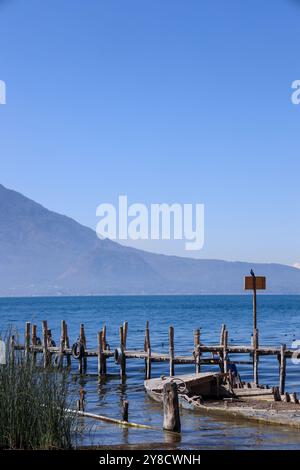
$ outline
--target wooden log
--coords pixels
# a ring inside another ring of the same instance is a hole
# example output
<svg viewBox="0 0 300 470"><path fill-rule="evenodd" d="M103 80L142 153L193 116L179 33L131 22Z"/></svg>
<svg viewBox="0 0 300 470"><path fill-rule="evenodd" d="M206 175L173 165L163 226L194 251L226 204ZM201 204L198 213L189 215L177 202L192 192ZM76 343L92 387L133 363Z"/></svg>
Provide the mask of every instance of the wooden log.
<svg viewBox="0 0 300 470"><path fill-rule="evenodd" d="M106 331L106 326L104 323L102 330L102 350L105 351L107 350L107 346ZM107 371L106 355L104 354L103 353L102 363L102 367L103 375L106 375Z"/></svg>
<svg viewBox="0 0 300 470"><path fill-rule="evenodd" d="M98 332L98 375L101 376L104 374L103 367L103 358L104 360L103 351L103 331L99 331L101 332Z"/></svg>
<svg viewBox="0 0 300 470"><path fill-rule="evenodd" d="M47 368L49 365L49 361L48 342L48 328L47 321L45 320L42 321L43 340L43 345L44 363L44 368Z"/></svg>
<svg viewBox="0 0 300 470"><path fill-rule="evenodd" d="M255 384L258 385L259 381L258 366L259 355L258 357L257 351L259 346L259 340L258 329L256 328L254 332L253 341L253 379Z"/></svg>
<svg viewBox="0 0 300 470"><path fill-rule="evenodd" d="M176 383L169 382L164 385L163 390L163 402L164 414L163 429L168 431L179 432L181 431L181 427L179 409L179 405L177 387Z"/></svg>
<svg viewBox="0 0 300 470"><path fill-rule="evenodd" d="M170 377L173 377L174 375L174 327L172 326L170 326L169 331L169 373Z"/></svg>
<svg viewBox="0 0 300 470"><path fill-rule="evenodd" d="M30 352L30 344L31 328L31 324L30 322L26 322L25 333L25 354L26 360L29 360Z"/></svg>
<svg viewBox="0 0 300 470"><path fill-rule="evenodd" d="M128 411L129 405L128 401L125 401L125 399L122 403L122 421L124 422L128 422Z"/></svg>
<svg viewBox="0 0 300 470"><path fill-rule="evenodd" d="M280 353L280 372L279 389L280 395L283 395L285 391L285 387L286 371L286 358L285 356L286 344L282 344L281 346Z"/></svg>
<svg viewBox="0 0 300 470"><path fill-rule="evenodd" d="M196 329L194 332L194 347L195 365L195 371L196 373L200 373L201 368L200 363L201 365L200 359L201 361L200 350L200 329Z"/></svg>
<svg viewBox="0 0 300 470"><path fill-rule="evenodd" d="M124 337L123 326L120 326L119 332L120 336L120 348L121 352L120 363L120 376L123 381L126 377L126 358L124 344Z"/></svg>
<svg viewBox="0 0 300 470"><path fill-rule="evenodd" d="M228 373L228 349L227 351L228 345L228 330L225 330L224 333L223 351L223 365L224 373Z"/></svg>

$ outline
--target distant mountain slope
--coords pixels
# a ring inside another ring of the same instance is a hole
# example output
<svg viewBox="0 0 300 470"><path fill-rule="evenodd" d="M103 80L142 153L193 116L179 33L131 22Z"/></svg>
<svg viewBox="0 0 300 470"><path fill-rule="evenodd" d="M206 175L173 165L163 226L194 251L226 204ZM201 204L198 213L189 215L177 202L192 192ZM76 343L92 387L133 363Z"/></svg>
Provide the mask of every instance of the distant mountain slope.
<svg viewBox="0 0 300 470"><path fill-rule="evenodd" d="M134 294L241 293L243 288L243 277L253 267L258 274L265 274L268 278L268 292L277 293L300 293L300 270L279 264L253 264L212 260L199 260L154 254L123 246L108 240L99 240L93 230L83 226L70 218L53 212L18 193L0 185L0 296L25 295L65 295Z"/></svg>

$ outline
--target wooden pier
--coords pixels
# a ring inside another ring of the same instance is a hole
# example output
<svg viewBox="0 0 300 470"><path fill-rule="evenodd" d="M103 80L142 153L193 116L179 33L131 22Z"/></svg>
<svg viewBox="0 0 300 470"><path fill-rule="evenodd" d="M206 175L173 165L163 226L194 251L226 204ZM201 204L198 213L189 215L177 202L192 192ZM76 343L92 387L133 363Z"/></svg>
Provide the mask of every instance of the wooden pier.
<svg viewBox="0 0 300 470"><path fill-rule="evenodd" d="M36 324L26 323L24 344L17 344L15 336L11 336L10 353L13 360L16 351L24 351L26 358L32 357L35 363L42 357L42 367L70 368L73 361L77 361L78 374L86 374L89 358L97 358L98 374L101 378L106 375L108 370L108 360L112 360L119 365L121 379L126 380L126 366L128 360L144 360L145 366L145 378L150 380L152 373L151 363L160 363L165 362L169 364L169 377L174 376L179 365L192 365L196 373L200 372L203 365L218 365L221 372L228 373L232 364L241 365L251 365L253 372L253 384L259 385L259 357L264 356L275 356L279 365L279 378L278 385L280 395L284 395L287 364L287 360L295 354L295 350L286 348L285 344L274 347L263 346L259 344L259 332L256 327L249 345L235 345L229 344L229 333L224 323L221 328L220 341L212 345L204 345L201 341L201 333L200 329L195 330L193 336L193 346L189 355L175 355L175 343L174 326L169 327L169 352L165 353L152 351L151 344L150 327L149 322L146 323L144 345L143 349L127 349L128 323L124 322L119 329L119 344L112 348L108 343L106 335L106 325L97 334L97 347L92 349L87 347L87 341L84 324L80 325L78 338L70 348L67 324L63 319L61 323L61 335L57 346L52 336L52 332L46 320L42 322L41 338L38 337L38 329ZM234 355L248 355L247 360L234 359Z"/></svg>

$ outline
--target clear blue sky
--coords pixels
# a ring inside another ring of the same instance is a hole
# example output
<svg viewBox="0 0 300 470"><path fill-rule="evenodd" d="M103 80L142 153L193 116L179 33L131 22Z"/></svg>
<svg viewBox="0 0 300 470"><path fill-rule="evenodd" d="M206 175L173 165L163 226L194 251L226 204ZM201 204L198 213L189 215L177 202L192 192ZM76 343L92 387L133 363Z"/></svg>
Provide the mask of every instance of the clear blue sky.
<svg viewBox="0 0 300 470"><path fill-rule="evenodd" d="M299 46L300 28L300 1L294 0L87 0L0 0L0 78L7 83L7 105L0 108L0 182L27 195L51 209L64 213L91 227L96 227L95 209L100 202L115 202L119 194L127 194L130 202L156 203L163 202L203 202L206 207L205 248L193 257L292 263L300 262L300 160L299 151L300 107L291 104L291 82L300 78ZM157 251L185 255L183 245L158 242L143 247Z"/></svg>

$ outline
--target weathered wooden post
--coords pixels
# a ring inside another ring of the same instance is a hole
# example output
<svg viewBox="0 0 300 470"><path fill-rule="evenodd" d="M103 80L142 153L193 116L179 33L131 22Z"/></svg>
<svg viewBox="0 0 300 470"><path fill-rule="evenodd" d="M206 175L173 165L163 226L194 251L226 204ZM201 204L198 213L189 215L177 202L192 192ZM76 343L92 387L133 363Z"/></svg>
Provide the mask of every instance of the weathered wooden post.
<svg viewBox="0 0 300 470"><path fill-rule="evenodd" d="M34 324L32 325L31 340L31 341L33 349L33 364L36 364L36 358L37 354L35 350L34 352L34 349L37 344L37 326L38 325Z"/></svg>
<svg viewBox="0 0 300 470"><path fill-rule="evenodd" d="M126 360L124 344L124 333L123 326L120 326L119 332L120 336L120 347L121 357L119 358L120 364L120 376L122 380L125 379L126 375Z"/></svg>
<svg viewBox="0 0 300 470"><path fill-rule="evenodd" d="M63 329L64 345L64 349L66 356L67 363L67 367L70 368L71 366L71 355L65 351L70 347L68 334L68 330L66 321L63 321Z"/></svg>
<svg viewBox="0 0 300 470"><path fill-rule="evenodd" d="M128 413L129 405L128 401L124 400L122 403L122 421L127 422L128 422Z"/></svg>
<svg viewBox="0 0 300 470"><path fill-rule="evenodd" d="M223 348L224 346L224 338L226 327L225 323L224 325L223 323L221 327L220 342L220 346ZM224 360L223 349L219 352L220 366L221 373L224 373Z"/></svg>
<svg viewBox="0 0 300 470"><path fill-rule="evenodd" d="M48 342L48 328L47 321L45 320L42 321L43 340L43 345L44 363L44 368L48 367L49 363L49 359Z"/></svg>
<svg viewBox="0 0 300 470"><path fill-rule="evenodd" d="M87 367L87 359L85 355L86 345L86 341L84 328L84 324L82 324L80 325L79 344L83 351L79 358L79 367L78 365L79 372L80 374L85 373L86 373Z"/></svg>
<svg viewBox="0 0 300 470"><path fill-rule="evenodd" d="M31 324L30 322L26 322L25 333L25 356L26 360L29 360L30 350L30 340L31 328Z"/></svg>
<svg viewBox="0 0 300 470"><path fill-rule="evenodd" d="M279 390L281 395L283 395L285 391L285 387L286 371L286 359L285 354L286 348L286 344L282 344L281 346L280 355L280 373Z"/></svg>
<svg viewBox="0 0 300 470"><path fill-rule="evenodd" d="M181 433L181 427L179 409L179 405L177 387L176 383L169 382L164 385L163 390L163 400L164 416L163 429L170 431Z"/></svg>
<svg viewBox="0 0 300 470"><path fill-rule="evenodd" d="M144 349L147 354L147 356L145 362L145 367L146 371L145 375L146 379L150 379L151 377L151 346L150 335L149 322L147 321L145 334L145 338Z"/></svg>
<svg viewBox="0 0 300 470"><path fill-rule="evenodd" d="M98 332L98 375L101 376L102 376L104 372L103 371L103 331L99 331L101 332Z"/></svg>
<svg viewBox="0 0 300 470"><path fill-rule="evenodd" d="M201 368L201 364L200 345L200 329L196 329L194 332L194 348L195 366L195 371L196 373L200 373Z"/></svg>
<svg viewBox="0 0 300 470"><path fill-rule="evenodd" d="M224 332L223 352L223 365L224 373L228 373L228 358L227 354L228 344L228 332L227 328Z"/></svg>
<svg viewBox="0 0 300 470"><path fill-rule="evenodd" d="M107 347L106 334L106 326L104 323L102 330L102 351L106 351ZM106 375L107 369L106 358L105 354L103 354L102 363L102 369L103 375Z"/></svg>
<svg viewBox="0 0 300 470"><path fill-rule="evenodd" d="M255 384L256 385L260 384L259 383L258 364L259 358L258 352L259 344L259 338L258 329L256 328L254 332L253 341L253 380Z"/></svg>
<svg viewBox="0 0 300 470"><path fill-rule="evenodd" d="M174 376L174 327L172 326L170 326L169 331L169 359L170 363L169 365L170 375L171 377Z"/></svg>
<svg viewBox="0 0 300 470"><path fill-rule="evenodd" d="M126 320L123 324L123 337L124 349L126 352L127 342L128 327L128 323Z"/></svg>

